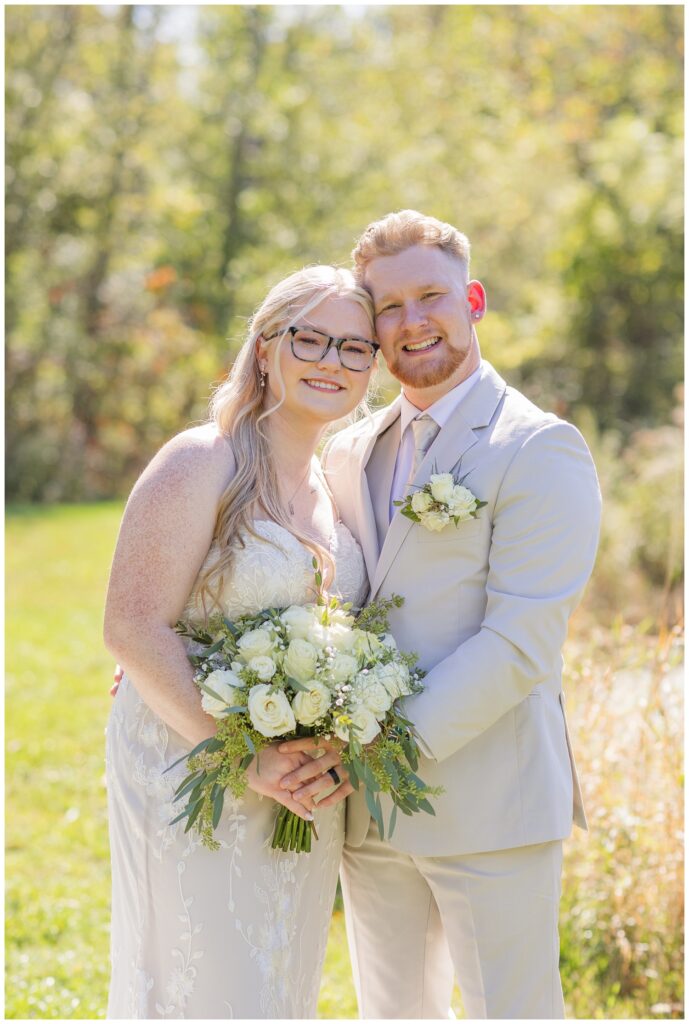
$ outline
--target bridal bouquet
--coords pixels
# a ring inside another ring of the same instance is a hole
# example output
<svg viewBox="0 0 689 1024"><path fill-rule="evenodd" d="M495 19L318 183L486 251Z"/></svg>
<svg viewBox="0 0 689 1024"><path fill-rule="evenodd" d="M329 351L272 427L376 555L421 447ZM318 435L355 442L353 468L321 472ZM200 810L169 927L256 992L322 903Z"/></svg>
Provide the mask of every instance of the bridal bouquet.
<svg viewBox="0 0 689 1024"><path fill-rule="evenodd" d="M226 788L237 798L247 789L246 768L256 756L260 772L260 750L271 742L306 736L341 739L345 744L341 756L354 789L364 787L367 805L384 837L380 792L388 793L394 804L387 835L393 832L398 807L407 816L420 810L434 814L428 798L442 791L428 787L415 773L419 752L410 725L397 704L398 699L421 691L421 671L415 671L416 655L400 652L388 631L387 615L404 600L398 596L369 605L355 617L349 605L319 597L315 604L268 610L230 622L220 616L211 619L206 628L179 622L176 630L193 641L190 656L205 711L217 719L217 734L199 744L187 756L189 772L176 791L175 800L186 798L186 807L171 823L187 818L185 831L195 827L207 847L220 848L212 835L220 820ZM281 805L272 842L274 848L308 853L315 827ZM321 577L316 570L316 583L320 589Z"/></svg>

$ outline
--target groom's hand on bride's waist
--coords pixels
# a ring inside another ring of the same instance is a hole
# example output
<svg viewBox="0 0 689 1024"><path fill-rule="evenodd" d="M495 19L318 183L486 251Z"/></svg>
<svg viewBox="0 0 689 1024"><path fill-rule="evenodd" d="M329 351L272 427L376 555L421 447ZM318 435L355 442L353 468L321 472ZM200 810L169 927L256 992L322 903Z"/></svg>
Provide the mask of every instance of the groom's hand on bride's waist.
<svg viewBox="0 0 689 1024"><path fill-rule="evenodd" d="M109 691L111 696L114 697L116 694L124 674L124 671L120 665L116 664L114 673L113 674L113 684Z"/></svg>
<svg viewBox="0 0 689 1024"><path fill-rule="evenodd" d="M290 792L292 797L310 809L331 806L346 798L353 790L346 770L341 762L341 752L345 745L342 741L336 738L326 740L322 737L307 737L299 739L287 741L279 745L279 750L284 753L302 752L309 754L310 760L284 777L280 783L281 787ZM319 794L329 793L318 801Z"/></svg>

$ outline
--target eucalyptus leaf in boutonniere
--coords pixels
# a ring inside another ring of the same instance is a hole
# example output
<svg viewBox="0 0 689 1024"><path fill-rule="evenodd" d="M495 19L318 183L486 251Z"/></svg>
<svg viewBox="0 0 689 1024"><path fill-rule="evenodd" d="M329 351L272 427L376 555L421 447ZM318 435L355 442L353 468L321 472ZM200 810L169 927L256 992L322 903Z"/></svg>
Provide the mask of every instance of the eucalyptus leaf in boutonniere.
<svg viewBox="0 0 689 1024"><path fill-rule="evenodd" d="M431 532L440 532L452 521L457 528L461 522L473 518L478 518L478 510L486 505L486 501L480 501L463 482L467 476L460 479L449 473L432 473L429 482L403 500L395 501L394 505L399 506L402 514L413 521L419 523Z"/></svg>

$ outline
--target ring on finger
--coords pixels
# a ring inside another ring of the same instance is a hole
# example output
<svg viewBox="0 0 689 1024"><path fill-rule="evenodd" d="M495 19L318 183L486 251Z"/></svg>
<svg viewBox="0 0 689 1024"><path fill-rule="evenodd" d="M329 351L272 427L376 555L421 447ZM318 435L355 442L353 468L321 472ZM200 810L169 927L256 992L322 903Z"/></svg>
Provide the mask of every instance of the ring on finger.
<svg viewBox="0 0 689 1024"><path fill-rule="evenodd" d="M335 783L338 785L341 783L341 779L337 771L333 766L328 770L327 774L329 774Z"/></svg>

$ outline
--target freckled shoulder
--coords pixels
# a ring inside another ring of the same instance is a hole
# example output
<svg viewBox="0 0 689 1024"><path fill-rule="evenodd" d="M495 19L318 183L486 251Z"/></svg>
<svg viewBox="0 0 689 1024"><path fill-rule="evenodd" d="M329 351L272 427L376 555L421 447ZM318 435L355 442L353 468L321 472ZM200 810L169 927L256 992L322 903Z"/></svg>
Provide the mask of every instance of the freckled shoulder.
<svg viewBox="0 0 689 1024"><path fill-rule="evenodd" d="M106 624L111 632L146 621L174 623L181 614L200 567L211 545L219 500L235 471L235 462L228 442L211 424L181 432L165 444L144 471L133 489L124 514L112 567L106 612Z"/></svg>
<svg viewBox="0 0 689 1024"><path fill-rule="evenodd" d="M144 471L135 488L145 487L147 490L156 485L166 488L180 486L184 491L200 488L206 497L214 493L218 499L230 482L236 470L235 458L228 440L213 424L204 424L184 431L170 439L156 454Z"/></svg>

